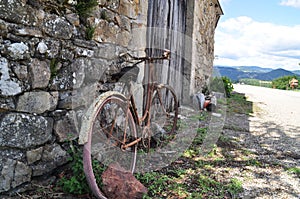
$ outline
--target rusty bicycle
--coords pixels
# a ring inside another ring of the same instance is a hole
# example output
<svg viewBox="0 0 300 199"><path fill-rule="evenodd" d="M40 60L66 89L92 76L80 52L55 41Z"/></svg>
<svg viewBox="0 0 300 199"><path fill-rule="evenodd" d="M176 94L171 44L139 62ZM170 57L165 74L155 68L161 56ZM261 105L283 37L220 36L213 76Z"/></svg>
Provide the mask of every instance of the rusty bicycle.
<svg viewBox="0 0 300 199"><path fill-rule="evenodd" d="M123 69L124 73L128 77L124 83L127 95L122 94L122 92L112 91L108 91L100 95L90 106L83 120L80 135L80 141L84 146L83 153L84 171L89 185L94 195L100 198L105 198L99 187L100 186L94 171L95 164L101 163L107 165L116 161L120 166L133 173L136 166L138 153L146 153L153 149L157 150L173 138L176 131L178 112L178 101L175 92L171 86L159 83L154 81L154 66L156 61L161 60L168 60L170 56L170 51L164 51L161 56L155 57L143 56L145 57L137 57L127 53L120 55L130 59L134 64ZM132 80L135 80L138 73L137 64L144 62L147 70L148 68L148 78L147 82L144 86L144 99L137 99L144 101L142 114L139 114L136 104L136 100L132 90Z"/></svg>

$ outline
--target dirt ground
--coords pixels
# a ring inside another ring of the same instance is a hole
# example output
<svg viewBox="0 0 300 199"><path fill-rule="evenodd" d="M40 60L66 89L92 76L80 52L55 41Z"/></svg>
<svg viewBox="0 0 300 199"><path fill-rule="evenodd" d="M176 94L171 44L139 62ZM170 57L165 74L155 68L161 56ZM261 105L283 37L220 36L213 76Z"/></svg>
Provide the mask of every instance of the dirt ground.
<svg viewBox="0 0 300 199"><path fill-rule="evenodd" d="M242 85L234 85L234 91L245 95L246 99L250 102L253 113L248 113L242 105L236 104L232 107L227 107L225 122L220 137L217 138L217 148L214 156L200 156L196 157L204 162L211 163L211 167L202 168L198 171L208 172L215 181L224 182L234 178L241 182L243 191L237 195L226 195L226 198L259 199L300 199L300 193L300 116L300 92L285 91ZM77 196L60 193L56 193L54 189L49 189L49 193L45 187L42 192L35 192L12 197L30 199L35 198L80 198ZM195 167L195 160L184 158L180 158L167 168L159 173L166 174L166 171L180 170ZM156 198L180 198L166 189L167 197L162 197L160 192ZM211 195L203 198L224 198L217 195ZM198 185L190 185L191 189L199 189ZM204 127L211 124L204 121ZM87 195L81 198L92 198ZM6 199L11 197L0 197Z"/></svg>
<svg viewBox="0 0 300 199"><path fill-rule="evenodd" d="M254 113L250 115L237 113L228 115L225 124L223 134L236 141L237 147L226 152L231 154L233 159L242 157L240 154L242 150L244 159L251 160L247 166L232 168L227 175L236 177L243 182L244 192L239 196L242 198L286 198L290 199L295 198L300 198L300 182L299 173L293 174L287 171L294 169L299 172L300 164L300 92L285 91L266 88L243 85L234 85L234 91L240 93L244 93L248 100L253 102L253 107ZM220 172L224 173L224 168L220 168Z"/></svg>

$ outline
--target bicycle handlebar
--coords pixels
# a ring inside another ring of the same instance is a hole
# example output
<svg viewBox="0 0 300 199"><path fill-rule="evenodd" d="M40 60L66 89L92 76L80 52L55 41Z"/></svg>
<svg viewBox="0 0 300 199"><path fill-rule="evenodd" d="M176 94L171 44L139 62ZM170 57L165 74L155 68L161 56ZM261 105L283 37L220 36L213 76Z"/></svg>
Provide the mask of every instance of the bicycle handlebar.
<svg viewBox="0 0 300 199"><path fill-rule="evenodd" d="M126 55L128 55L131 59L135 60L144 61L150 61L150 62L154 60L157 60L170 59L170 50L165 49L163 54L159 57L151 57L147 56L143 57L138 57L134 56L127 52L120 55L120 57L122 57Z"/></svg>

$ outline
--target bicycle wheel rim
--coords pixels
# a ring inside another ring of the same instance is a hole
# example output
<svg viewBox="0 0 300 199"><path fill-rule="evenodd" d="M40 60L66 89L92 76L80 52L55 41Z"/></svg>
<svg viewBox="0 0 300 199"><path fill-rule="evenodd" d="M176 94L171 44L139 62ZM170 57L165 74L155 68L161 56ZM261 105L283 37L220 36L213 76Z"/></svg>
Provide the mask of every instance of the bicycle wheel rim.
<svg viewBox="0 0 300 199"><path fill-rule="evenodd" d="M129 110L126 99L121 95L114 94L103 99L101 104L97 106L97 110L91 119L90 129L88 135L88 142L84 146L84 168L87 180L95 196L99 198L106 198L100 190L100 182L95 179L99 178L94 171L93 164L97 163L106 165L117 162L120 166L129 171L134 172L136 164L137 146L131 146L130 151L126 151L120 149L118 145L113 146L109 146L111 154L107 154L106 148L101 148L101 144L105 144L102 146L108 146L106 145L112 142L109 138L105 138L106 134L101 134L101 129L95 127L100 124L99 121L104 121L99 119L97 124L96 120L100 118L103 119L103 115L101 115L103 112L108 111L106 108L110 106L112 110L112 108L118 107L118 111L113 110L117 114L119 110L128 116L124 117L127 121L128 126L130 129L130 136L136 139L137 135L135 125L133 118ZM126 166L120 159L115 157L124 157L122 159L126 161ZM95 131L98 135L97 140L95 137ZM98 150L98 154L95 154L95 150ZM108 160L108 156L113 159ZM129 130L127 129L126 133L129 133ZM121 114L119 118L123 117ZM100 144L98 146L94 144ZM101 158L98 157L101 156Z"/></svg>

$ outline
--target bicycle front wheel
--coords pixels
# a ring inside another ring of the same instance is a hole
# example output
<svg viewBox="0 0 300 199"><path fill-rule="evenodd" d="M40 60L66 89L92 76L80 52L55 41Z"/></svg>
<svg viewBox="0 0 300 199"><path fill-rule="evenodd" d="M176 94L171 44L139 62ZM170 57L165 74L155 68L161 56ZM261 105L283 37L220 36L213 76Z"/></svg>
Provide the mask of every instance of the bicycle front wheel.
<svg viewBox="0 0 300 199"><path fill-rule="evenodd" d="M118 163L123 168L132 172L134 172L136 162L137 148L136 144L129 147L124 148L125 145L134 140L137 139L136 126L129 107L129 103L123 95L113 91L111 92L107 92L99 98L97 103L92 104L88 113L93 113L89 120L88 139L84 146L83 156L84 166L84 170L90 187L95 195L99 198L103 198L103 194L100 190L101 178L101 174L97 174L100 164L108 165L111 163Z"/></svg>

